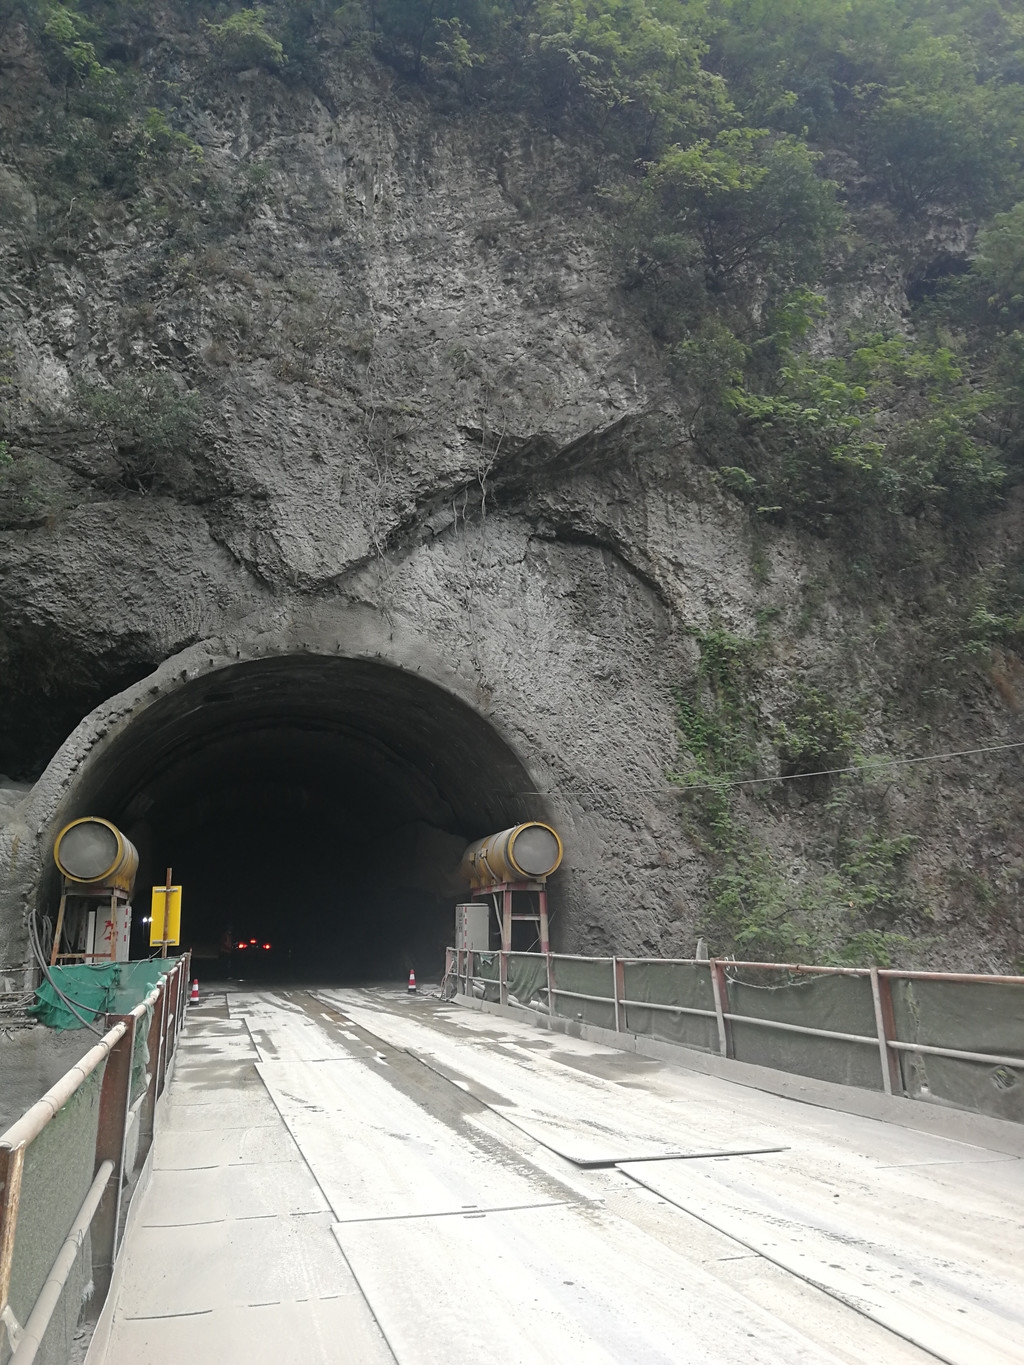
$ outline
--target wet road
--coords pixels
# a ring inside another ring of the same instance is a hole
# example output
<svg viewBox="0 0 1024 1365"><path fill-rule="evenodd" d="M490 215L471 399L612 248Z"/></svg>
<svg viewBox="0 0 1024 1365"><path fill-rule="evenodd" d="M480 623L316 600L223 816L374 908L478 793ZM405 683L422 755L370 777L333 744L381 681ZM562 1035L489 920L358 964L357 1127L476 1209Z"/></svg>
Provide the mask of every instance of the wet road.
<svg viewBox="0 0 1024 1365"><path fill-rule="evenodd" d="M536 1363L821 1362L1007 1362L1024 1360L1024 1208L1021 1159L978 1146L806 1105L677 1067L393 990L239 990L210 995L190 1013L154 1151L152 1180L134 1215L118 1290L89 1354L90 1365L161 1365L165 1362L392 1362L421 1365L457 1360Z"/></svg>

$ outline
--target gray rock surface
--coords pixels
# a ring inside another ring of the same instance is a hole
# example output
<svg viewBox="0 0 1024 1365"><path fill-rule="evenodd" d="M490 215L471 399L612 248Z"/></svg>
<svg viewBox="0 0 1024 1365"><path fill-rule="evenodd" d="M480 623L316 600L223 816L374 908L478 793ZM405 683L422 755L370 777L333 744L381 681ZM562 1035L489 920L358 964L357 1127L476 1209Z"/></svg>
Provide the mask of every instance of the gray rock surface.
<svg viewBox="0 0 1024 1365"><path fill-rule="evenodd" d="M48 842L102 746L132 723L149 695L236 661L301 650L379 659L428 674L495 726L563 824L568 852L559 943L566 951L688 955L704 922L713 863L665 775L679 764L675 688L696 676L699 631L725 630L750 640L772 622L758 685L765 746L795 681L825 675L863 702L862 746L871 753L944 751L1014 737L1021 678L1004 668L1004 689L975 667L939 710L922 708L899 668L909 631L899 584L849 585L849 561L826 543L755 526L694 453L650 340L630 313L598 219L578 209L575 149L533 129L438 111L369 78L333 92L333 104L260 72L210 86L191 109L191 130L224 197L198 206L188 230L170 236L156 205L129 206L114 221L96 221L71 253L23 250L37 228L33 198L12 167L4 170L3 340L13 378L8 426L20 476L2 494L0 664L7 696L3 763L34 791L0 792L0 854L7 864L2 923L18 955L25 908L48 895ZM897 922L914 962L1005 969L1020 950L1020 780L1014 755L895 774L880 796L891 833L910 833L916 914ZM71 415L74 383L109 384L128 371L162 371L205 396L201 432L190 450L131 480L108 432ZM739 803L778 868L797 879L826 863L838 820L819 787ZM260 167L259 195L240 193Z"/></svg>

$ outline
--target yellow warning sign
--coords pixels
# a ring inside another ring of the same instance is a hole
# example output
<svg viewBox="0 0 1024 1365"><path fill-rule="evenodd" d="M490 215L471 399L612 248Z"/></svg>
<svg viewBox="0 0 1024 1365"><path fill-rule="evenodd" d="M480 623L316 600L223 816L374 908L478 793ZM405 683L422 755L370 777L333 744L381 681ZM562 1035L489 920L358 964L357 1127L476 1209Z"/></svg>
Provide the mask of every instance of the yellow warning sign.
<svg viewBox="0 0 1024 1365"><path fill-rule="evenodd" d="M181 896L182 890L181 885L168 887L160 886L152 888L150 933L149 940L150 946L162 946L165 942L172 946L178 946L180 937ZM166 933L165 930L165 901L166 905Z"/></svg>

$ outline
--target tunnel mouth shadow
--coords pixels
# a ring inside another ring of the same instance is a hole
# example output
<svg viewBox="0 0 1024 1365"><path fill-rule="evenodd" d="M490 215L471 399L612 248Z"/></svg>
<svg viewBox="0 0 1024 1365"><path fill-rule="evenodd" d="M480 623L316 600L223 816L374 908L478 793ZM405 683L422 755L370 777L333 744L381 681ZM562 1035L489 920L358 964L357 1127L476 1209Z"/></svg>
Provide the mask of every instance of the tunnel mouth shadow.
<svg viewBox="0 0 1024 1365"><path fill-rule="evenodd" d="M470 840L530 818L548 818L525 764L490 719L440 685L388 662L301 653L247 660L187 679L118 722L115 732L84 761L72 784L64 818L94 813L115 821L140 853L132 956L149 952L141 919L148 911L149 886L163 882L167 866L183 888L182 939L211 976L242 976L255 982L319 980L345 984L396 980L413 968L425 979L439 977L452 935L453 905L464 893L456 873L463 849ZM53 876L42 890L47 911L56 899Z"/></svg>

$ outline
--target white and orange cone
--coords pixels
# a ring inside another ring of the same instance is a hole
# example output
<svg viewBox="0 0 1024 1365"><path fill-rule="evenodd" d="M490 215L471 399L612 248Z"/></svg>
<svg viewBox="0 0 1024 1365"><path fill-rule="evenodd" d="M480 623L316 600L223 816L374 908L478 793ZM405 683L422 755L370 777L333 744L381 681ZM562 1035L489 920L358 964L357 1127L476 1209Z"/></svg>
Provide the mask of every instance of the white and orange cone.
<svg viewBox="0 0 1024 1365"><path fill-rule="evenodd" d="M407 993L417 993L417 988L415 974L414 970L410 969L407 988Z"/></svg>
<svg viewBox="0 0 1024 1365"><path fill-rule="evenodd" d="M189 1000L189 1003L198 1003L199 999L199 987L198 978L194 978L192 982Z"/></svg>

